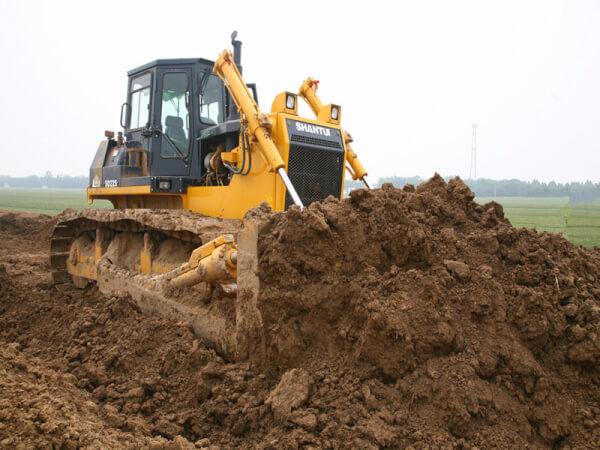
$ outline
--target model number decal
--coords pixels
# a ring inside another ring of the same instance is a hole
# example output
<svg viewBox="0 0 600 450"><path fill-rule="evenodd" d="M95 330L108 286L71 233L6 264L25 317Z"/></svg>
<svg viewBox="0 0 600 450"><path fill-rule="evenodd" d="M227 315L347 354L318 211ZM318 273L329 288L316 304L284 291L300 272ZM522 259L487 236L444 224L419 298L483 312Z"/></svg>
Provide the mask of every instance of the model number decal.
<svg viewBox="0 0 600 450"><path fill-rule="evenodd" d="M296 122L296 127L297 131L301 131L324 136L331 136L331 130L328 128L317 126L311 124L300 122Z"/></svg>
<svg viewBox="0 0 600 450"><path fill-rule="evenodd" d="M118 185L118 180L114 179L109 179L111 180L105 180L104 185L105 183L105 187L117 187Z"/></svg>

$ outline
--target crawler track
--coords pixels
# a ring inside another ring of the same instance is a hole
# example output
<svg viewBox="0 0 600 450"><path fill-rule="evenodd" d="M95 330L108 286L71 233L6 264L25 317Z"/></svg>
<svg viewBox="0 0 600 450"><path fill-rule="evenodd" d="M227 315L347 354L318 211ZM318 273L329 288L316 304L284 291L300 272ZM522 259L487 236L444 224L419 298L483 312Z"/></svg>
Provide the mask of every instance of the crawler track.
<svg viewBox="0 0 600 450"><path fill-rule="evenodd" d="M128 292L143 312L149 315L160 315L191 323L196 334L225 356L234 355L236 347L235 340L236 325L234 299L206 284L197 285L190 288L176 289L160 274L173 269L187 261L193 249L225 233L237 233L240 229L242 221L233 219L226 220L207 217L187 211L133 209L129 210L91 210L67 211L59 217L51 238L50 263L54 284L61 285L73 282L76 287L84 287L94 279L100 291L108 295L119 292ZM80 277L69 270L69 262L76 264L80 251L85 250L85 259L90 273L90 277ZM153 240L151 244L151 273L141 274L140 253L148 239Z"/></svg>
<svg viewBox="0 0 600 450"><path fill-rule="evenodd" d="M73 241L84 232L92 232L100 228L110 229L113 234L125 232L132 233L142 233L152 231L186 242L200 245L224 233L233 233L240 229L241 221L236 219L216 219L187 211L173 210L155 210L139 209L117 210L88 209L80 211L67 210L59 217L51 238L50 249L50 264L54 283L60 284L72 281L67 269L67 262Z"/></svg>

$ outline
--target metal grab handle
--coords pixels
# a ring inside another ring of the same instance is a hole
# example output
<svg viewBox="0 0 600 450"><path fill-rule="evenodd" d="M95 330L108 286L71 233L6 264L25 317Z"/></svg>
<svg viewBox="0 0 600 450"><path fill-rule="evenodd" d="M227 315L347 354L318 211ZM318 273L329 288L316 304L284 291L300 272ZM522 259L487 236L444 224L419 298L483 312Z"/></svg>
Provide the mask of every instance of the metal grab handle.
<svg viewBox="0 0 600 450"><path fill-rule="evenodd" d="M120 124L123 129L127 128L126 127L123 120L123 114L124 108L128 107L130 105L126 102L124 103L123 103L121 107Z"/></svg>

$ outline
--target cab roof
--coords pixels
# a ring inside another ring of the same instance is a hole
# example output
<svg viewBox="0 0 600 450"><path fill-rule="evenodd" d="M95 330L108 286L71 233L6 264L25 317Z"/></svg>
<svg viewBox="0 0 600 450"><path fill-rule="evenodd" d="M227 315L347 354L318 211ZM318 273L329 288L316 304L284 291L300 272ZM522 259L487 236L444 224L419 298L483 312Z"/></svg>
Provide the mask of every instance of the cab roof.
<svg viewBox="0 0 600 450"><path fill-rule="evenodd" d="M127 72L128 76L134 75L149 69L157 67L175 67L181 65L188 65L197 64L205 66L214 66L214 62L206 59L200 58L181 58L177 59L161 59L155 60L133 69Z"/></svg>

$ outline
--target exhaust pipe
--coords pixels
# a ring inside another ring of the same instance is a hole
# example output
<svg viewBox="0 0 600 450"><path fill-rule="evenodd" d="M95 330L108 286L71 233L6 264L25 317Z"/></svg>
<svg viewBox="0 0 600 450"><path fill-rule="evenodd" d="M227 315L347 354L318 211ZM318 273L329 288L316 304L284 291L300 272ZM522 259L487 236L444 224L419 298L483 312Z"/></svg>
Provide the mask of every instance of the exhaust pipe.
<svg viewBox="0 0 600 450"><path fill-rule="evenodd" d="M238 40L236 40L237 35L237 31L233 31L232 35L231 36L231 43L233 47L233 59L240 73L241 75L242 73L241 58L241 52L242 42Z"/></svg>
<svg viewBox="0 0 600 450"><path fill-rule="evenodd" d="M238 69L241 75L242 72L241 59L241 50L242 42L236 39L237 35L237 31L233 31L231 35L231 43L233 47L233 60ZM226 90L227 118L228 121L240 119L240 116L228 90ZM237 137L234 141L237 142ZM230 148L228 143L228 147L226 148Z"/></svg>

